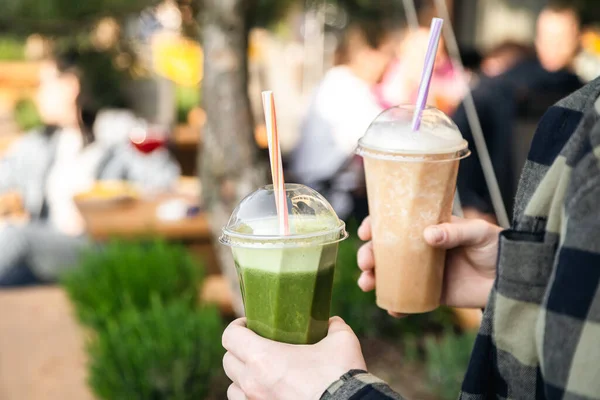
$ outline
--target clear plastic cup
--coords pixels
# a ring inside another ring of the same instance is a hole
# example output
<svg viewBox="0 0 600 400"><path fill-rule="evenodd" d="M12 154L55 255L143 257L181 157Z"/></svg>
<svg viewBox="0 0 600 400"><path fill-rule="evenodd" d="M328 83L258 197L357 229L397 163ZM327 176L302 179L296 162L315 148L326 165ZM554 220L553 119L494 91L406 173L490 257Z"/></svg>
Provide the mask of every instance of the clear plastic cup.
<svg viewBox="0 0 600 400"><path fill-rule="evenodd" d="M344 222L339 219L331 206L320 194L308 187L296 184L285 184L289 215L289 235L280 235L273 185L262 187L245 198L234 211L220 238L221 243L231 247L240 281L248 327L259 335L273 340L294 344L310 344L318 342L327 335L334 272L339 242L347 237Z"/></svg>
<svg viewBox="0 0 600 400"><path fill-rule="evenodd" d="M459 164L459 160L469 155L468 145L451 119L439 110L429 107L423 111L421 126L417 133L410 129L415 106L398 106L385 111L376 118L359 142L357 153L363 156L364 160L369 207L372 224L373 246L375 260L376 296L377 305L386 310L401 313L420 313L433 310L440 305L446 251L431 247L424 241L423 232L427 226L450 221Z"/></svg>

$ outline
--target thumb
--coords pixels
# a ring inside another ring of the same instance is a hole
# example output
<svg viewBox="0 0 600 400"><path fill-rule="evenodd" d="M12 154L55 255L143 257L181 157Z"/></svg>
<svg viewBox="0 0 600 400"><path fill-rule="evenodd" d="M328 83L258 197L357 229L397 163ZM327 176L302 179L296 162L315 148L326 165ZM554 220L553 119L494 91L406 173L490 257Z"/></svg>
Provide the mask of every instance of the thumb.
<svg viewBox="0 0 600 400"><path fill-rule="evenodd" d="M454 222L441 224L427 227L424 232L424 239L430 245L438 248L449 249L461 246L474 246L486 244L490 239L497 237L500 228L482 220L457 220Z"/></svg>

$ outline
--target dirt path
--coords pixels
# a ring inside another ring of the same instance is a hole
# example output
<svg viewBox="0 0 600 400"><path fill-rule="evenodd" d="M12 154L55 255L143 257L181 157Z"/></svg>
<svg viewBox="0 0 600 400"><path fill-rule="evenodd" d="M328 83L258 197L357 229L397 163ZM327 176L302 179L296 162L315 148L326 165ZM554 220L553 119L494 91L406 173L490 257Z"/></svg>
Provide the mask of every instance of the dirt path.
<svg viewBox="0 0 600 400"><path fill-rule="evenodd" d="M438 400L430 391L423 381L423 372L414 366L410 366L403 362L403 356L398 346L378 339L363 339L361 342L362 349L370 372L387 382L393 389L409 399L430 400Z"/></svg>
<svg viewBox="0 0 600 400"><path fill-rule="evenodd" d="M86 386L84 345L81 332L70 314L70 306L63 292L57 288L38 288L34 289L5 290L0 292L0 400L94 400Z"/></svg>

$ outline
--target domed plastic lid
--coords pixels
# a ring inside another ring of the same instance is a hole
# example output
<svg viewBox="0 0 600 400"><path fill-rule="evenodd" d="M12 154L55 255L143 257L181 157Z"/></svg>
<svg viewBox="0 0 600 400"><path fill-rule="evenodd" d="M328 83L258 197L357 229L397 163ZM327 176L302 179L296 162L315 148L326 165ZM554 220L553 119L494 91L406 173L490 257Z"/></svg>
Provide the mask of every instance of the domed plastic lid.
<svg viewBox="0 0 600 400"><path fill-rule="evenodd" d="M296 184L286 184L285 188L288 211L289 235L281 235L275 201L275 193L272 185L262 187L242 200L231 216L227 225L223 228L220 242L228 246L251 247L293 247L330 244L343 240L348 236L345 230L345 224L338 217L332 207L322 195L307 186Z"/></svg>
<svg viewBox="0 0 600 400"><path fill-rule="evenodd" d="M372 122L365 134L359 141L357 153L364 156L383 158L396 158L394 157L421 159L427 155L434 155L437 160L459 159L466 157L469 153L466 140L464 140L458 128L450 118L441 111L433 107L427 107L423 112L419 131L413 131L411 126L414 113L414 105L393 107L384 111Z"/></svg>

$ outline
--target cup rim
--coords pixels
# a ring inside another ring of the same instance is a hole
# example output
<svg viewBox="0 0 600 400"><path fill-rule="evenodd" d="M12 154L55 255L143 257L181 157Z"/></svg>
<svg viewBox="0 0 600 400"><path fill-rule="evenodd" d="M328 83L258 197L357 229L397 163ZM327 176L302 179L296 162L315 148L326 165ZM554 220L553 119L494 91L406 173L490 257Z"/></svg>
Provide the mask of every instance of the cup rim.
<svg viewBox="0 0 600 400"><path fill-rule="evenodd" d="M467 141L463 139L464 143L460 145L442 152L436 153L430 153L399 151L392 151L372 146L365 145L361 138L359 141L355 151L359 156L393 161L412 162L426 162L430 163L454 161L463 159L469 156L471 152L468 147Z"/></svg>
<svg viewBox="0 0 600 400"><path fill-rule="evenodd" d="M256 248L284 248L297 247L322 246L339 242L347 239L349 235L345 228L345 222L340 220L338 226L332 229L325 231L320 231L301 234L294 234L286 236L274 235L255 235L240 233L224 227L218 240L220 243L229 247ZM331 236L331 239L321 241L318 239Z"/></svg>

